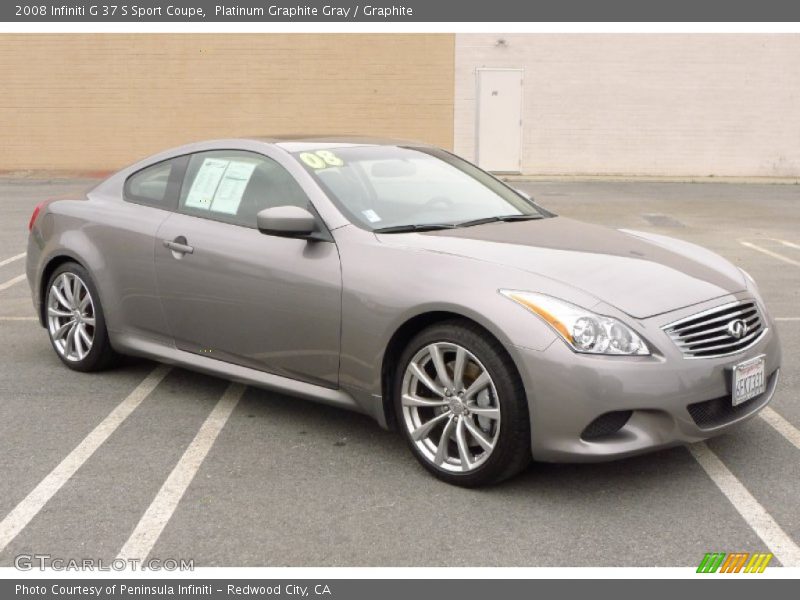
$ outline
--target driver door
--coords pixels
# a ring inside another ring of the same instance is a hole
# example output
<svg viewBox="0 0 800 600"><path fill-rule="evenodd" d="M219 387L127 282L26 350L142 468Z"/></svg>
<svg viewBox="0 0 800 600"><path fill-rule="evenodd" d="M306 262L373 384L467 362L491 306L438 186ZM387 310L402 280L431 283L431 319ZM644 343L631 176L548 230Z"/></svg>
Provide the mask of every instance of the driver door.
<svg viewBox="0 0 800 600"><path fill-rule="evenodd" d="M176 344L181 350L333 388L338 384L341 304L341 278L338 252L335 243L268 236L256 230L256 214L265 207L289 205L309 208L309 199L291 175L274 160L249 151L210 151L191 156L181 190L179 209L163 222L158 231L156 247L156 274L162 306Z"/></svg>

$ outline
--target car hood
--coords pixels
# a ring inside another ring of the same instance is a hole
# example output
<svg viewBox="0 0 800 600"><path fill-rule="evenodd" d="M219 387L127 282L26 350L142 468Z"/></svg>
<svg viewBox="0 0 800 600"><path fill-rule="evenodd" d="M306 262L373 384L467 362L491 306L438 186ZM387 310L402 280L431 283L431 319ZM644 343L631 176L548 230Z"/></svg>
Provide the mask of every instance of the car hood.
<svg viewBox="0 0 800 600"><path fill-rule="evenodd" d="M412 247L422 250L449 254L515 268L560 282L589 294L636 318L645 318L745 290L746 282L741 272L725 259L699 246L668 237L646 233L613 229L584 223L563 217L554 217L530 221L493 223L470 227L409 234L386 234L377 236L382 243Z"/></svg>

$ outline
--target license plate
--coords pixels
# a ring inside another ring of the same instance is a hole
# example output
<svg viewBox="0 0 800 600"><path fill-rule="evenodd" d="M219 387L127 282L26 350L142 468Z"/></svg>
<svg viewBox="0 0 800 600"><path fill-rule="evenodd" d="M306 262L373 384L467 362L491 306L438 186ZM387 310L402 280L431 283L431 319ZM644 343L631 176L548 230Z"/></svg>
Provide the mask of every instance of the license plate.
<svg viewBox="0 0 800 600"><path fill-rule="evenodd" d="M765 356L763 355L738 364L733 367L732 390L732 405L736 406L761 394L765 391L766 387L765 368Z"/></svg>

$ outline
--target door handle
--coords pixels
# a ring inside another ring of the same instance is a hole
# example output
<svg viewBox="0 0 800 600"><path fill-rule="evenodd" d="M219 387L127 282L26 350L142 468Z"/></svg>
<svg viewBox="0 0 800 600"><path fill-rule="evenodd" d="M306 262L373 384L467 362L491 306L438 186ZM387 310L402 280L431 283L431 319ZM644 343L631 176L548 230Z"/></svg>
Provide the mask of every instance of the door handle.
<svg viewBox="0 0 800 600"><path fill-rule="evenodd" d="M174 240L165 240L163 243L165 247L172 251L176 253L183 254L193 254L193 247L186 244L186 239L182 236L180 236Z"/></svg>

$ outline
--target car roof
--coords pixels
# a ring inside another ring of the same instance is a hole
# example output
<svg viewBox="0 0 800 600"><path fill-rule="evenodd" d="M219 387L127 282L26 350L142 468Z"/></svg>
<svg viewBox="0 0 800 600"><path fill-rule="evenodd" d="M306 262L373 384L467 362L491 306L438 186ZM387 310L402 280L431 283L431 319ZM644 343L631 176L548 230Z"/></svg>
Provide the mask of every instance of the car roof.
<svg viewBox="0 0 800 600"><path fill-rule="evenodd" d="M303 134L283 134L271 136L252 136L245 138L252 140L273 144L289 152L295 152L318 149L359 146L401 146L430 147L430 144L407 139L387 138L359 135Z"/></svg>
<svg viewBox="0 0 800 600"><path fill-rule="evenodd" d="M156 153L122 169L108 179L112 179L117 175L125 177L141 169L175 157L193 153L226 149L256 150L259 145L272 146L288 153L351 147L384 146L422 148L437 148L430 144L411 140L395 139L353 135L301 135L249 136L206 140L193 142Z"/></svg>

